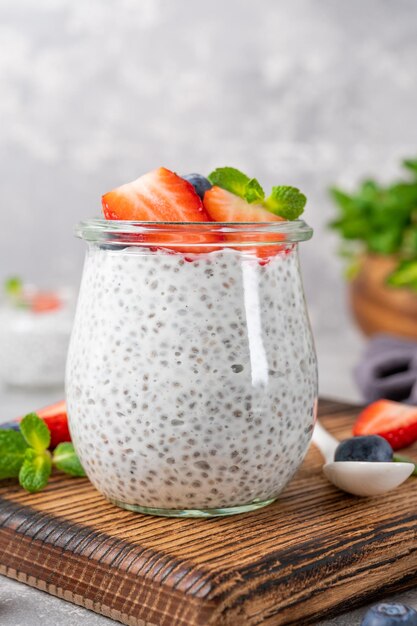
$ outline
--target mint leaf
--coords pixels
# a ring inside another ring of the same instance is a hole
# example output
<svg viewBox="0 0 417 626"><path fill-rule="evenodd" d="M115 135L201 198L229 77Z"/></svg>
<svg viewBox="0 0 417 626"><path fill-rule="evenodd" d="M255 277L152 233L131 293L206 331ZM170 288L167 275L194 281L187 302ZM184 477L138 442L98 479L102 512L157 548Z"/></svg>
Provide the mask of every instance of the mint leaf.
<svg viewBox="0 0 417 626"><path fill-rule="evenodd" d="M329 192L336 204L338 204L340 208L344 214L349 214L354 208L354 200L351 196L339 189L335 187L330 187Z"/></svg>
<svg viewBox="0 0 417 626"><path fill-rule="evenodd" d="M411 476L417 476L417 465L413 460L408 457L404 455L396 454L396 452L393 456L393 461L396 462L401 462L414 464L415 468Z"/></svg>
<svg viewBox="0 0 417 626"><path fill-rule="evenodd" d="M409 228L404 229L401 252L407 258L413 257L417 257L417 224L415 225L414 224Z"/></svg>
<svg viewBox="0 0 417 626"><path fill-rule="evenodd" d="M19 426L20 430L28 444L33 447L36 452L40 453L44 451L49 447L51 439L50 431L41 418L40 419L36 413L30 413L24 417Z"/></svg>
<svg viewBox="0 0 417 626"><path fill-rule="evenodd" d="M397 287L409 287L417 291L417 259L403 260L399 265L390 275L387 279L387 284Z"/></svg>
<svg viewBox="0 0 417 626"><path fill-rule="evenodd" d="M300 192L297 188L290 186L273 186L271 194L266 200L265 203L266 208L275 214L280 216L288 220L293 220L298 218L303 212L306 202L306 196Z"/></svg>
<svg viewBox="0 0 417 626"><path fill-rule="evenodd" d="M248 181L246 185L244 199L249 203L259 203L263 201L265 196L264 190L256 179L253 178Z"/></svg>
<svg viewBox="0 0 417 626"><path fill-rule="evenodd" d="M211 183L239 196L244 197L246 186L250 180L248 176L236 169L231 167L222 167L214 170L207 178Z"/></svg>
<svg viewBox="0 0 417 626"><path fill-rule="evenodd" d="M21 433L13 430L0 430L0 479L4 479L8 478L17 477L24 460L25 453L27 449L27 444Z"/></svg>
<svg viewBox="0 0 417 626"><path fill-rule="evenodd" d="M399 228L392 227L390 230L386 229L380 231L376 230L368 236L368 247L370 251L382 254L392 254L397 251L401 241L402 234Z"/></svg>
<svg viewBox="0 0 417 626"><path fill-rule="evenodd" d="M404 287L417 291L417 280L415 269L417 258L417 159L409 159L402 163L415 176L410 180L400 180L384 186L373 180L366 180L359 184L353 193L348 193L336 188L329 190L337 206L339 216L329 225L338 231L344 240L355 240L360 247L359 253L368 252L386 255L398 255L398 266L386 282L393 286Z"/></svg>
<svg viewBox="0 0 417 626"><path fill-rule="evenodd" d="M410 170L412 172L416 175L417 175L417 159L407 159L403 161L403 166Z"/></svg>
<svg viewBox="0 0 417 626"><path fill-rule="evenodd" d="M15 297L20 296L22 292L23 287L23 283L19 277L10 277L5 281L4 288L5 292L8 296Z"/></svg>
<svg viewBox="0 0 417 626"><path fill-rule="evenodd" d="M263 189L257 180L248 176L235 168L227 167L222 167L213 171L208 177L211 183L224 189L244 199L249 203L258 203L273 213L289 220L297 219L303 211L306 203L306 197L297 188L290 186L274 186L270 196L265 201L265 194Z"/></svg>
<svg viewBox="0 0 417 626"><path fill-rule="evenodd" d="M58 469L70 475L84 477L86 474L82 466L78 457L75 452L73 444L69 442L59 443L55 449L53 455L53 463Z"/></svg>
<svg viewBox="0 0 417 626"><path fill-rule="evenodd" d="M50 453L47 450L39 454L34 449L28 448L26 451L24 461L19 473L19 481L21 486L26 490L32 493L42 490L47 484L51 471L52 466Z"/></svg>
<svg viewBox="0 0 417 626"><path fill-rule="evenodd" d="M245 174L235 168L229 167L222 167L215 170L208 176L208 180L214 185L218 186L244 199L250 203L259 202L263 200L265 195L261 186L257 180L253 178L251 179Z"/></svg>

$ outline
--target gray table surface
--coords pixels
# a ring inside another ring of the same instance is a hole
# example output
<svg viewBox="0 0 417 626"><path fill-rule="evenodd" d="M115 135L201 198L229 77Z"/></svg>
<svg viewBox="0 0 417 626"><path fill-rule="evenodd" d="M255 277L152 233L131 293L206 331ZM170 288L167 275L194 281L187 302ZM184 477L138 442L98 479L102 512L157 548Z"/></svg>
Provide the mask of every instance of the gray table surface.
<svg viewBox="0 0 417 626"><path fill-rule="evenodd" d="M55 626L60 623L69 626L105 626L116 625L116 622L27 586L0 576L0 626ZM340 337L318 337L317 344L320 365L321 395L353 401L359 399L351 378L351 368L358 358L362 343L357 334ZM31 409L42 406L63 398L63 391L59 389L34 392L26 392L0 388L0 421L6 421ZM320 622L317 626L352 626L359 625L365 608L342 615L338 617ZM417 609L417 589L393 597Z"/></svg>

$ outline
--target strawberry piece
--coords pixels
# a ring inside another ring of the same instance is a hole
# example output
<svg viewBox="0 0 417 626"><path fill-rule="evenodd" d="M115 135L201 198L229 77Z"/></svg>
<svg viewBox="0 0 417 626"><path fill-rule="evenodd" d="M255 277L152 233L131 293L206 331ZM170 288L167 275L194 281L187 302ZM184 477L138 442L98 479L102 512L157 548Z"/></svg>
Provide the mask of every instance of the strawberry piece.
<svg viewBox="0 0 417 626"><path fill-rule="evenodd" d="M110 220L127 220L156 222L160 221L173 222L201 222L210 221L201 200L191 184L166 168L161 167L142 176L130 183L125 184L105 194L102 198L103 215Z"/></svg>
<svg viewBox="0 0 417 626"><path fill-rule="evenodd" d="M36 411L35 412L47 425L51 434L51 441L50 448L52 449L62 442L70 442L71 440L68 424L66 405L65 400ZM14 421L1 424L0 429L8 429L19 430L19 423L22 419L22 416Z"/></svg>
<svg viewBox="0 0 417 626"><path fill-rule="evenodd" d="M59 309L61 306L61 301L57 295L52 292L39 292L30 297L30 307L33 313L41 313L53 311Z"/></svg>
<svg viewBox="0 0 417 626"><path fill-rule="evenodd" d="M37 411L36 412L39 417L42 418L48 427L51 433L51 448L55 448L59 443L72 441L69 430L66 406L65 400L57 403Z"/></svg>
<svg viewBox="0 0 417 626"><path fill-rule="evenodd" d="M382 436L389 442L394 450L397 450L408 446L417 440L417 407L405 405L398 402L382 399L371 404L362 411L358 417L353 429L354 436L376 434Z"/></svg>
<svg viewBox="0 0 417 626"><path fill-rule="evenodd" d="M130 183L121 186L109 192L102 197L102 204L104 216L110 220L124 220L162 222L210 222L211 220L204 207L192 184L165 168L161 167L142 176ZM214 248L201 246L199 244L218 242L220 238L212 234L190 229L188 232L173 234L160 229L157 233L135 234L134 238L139 242L144 242L172 249L178 252L191 252L195 253L208 252ZM129 235L130 241L133 235Z"/></svg>
<svg viewBox="0 0 417 626"><path fill-rule="evenodd" d="M259 204L251 204L242 198L224 189L214 185L210 190L206 191L204 198L204 205L211 218L217 222L230 222L234 223L251 222L279 222L284 221L282 217L276 215ZM228 240L243 242L256 240L263 241L273 241L282 240L283 236L277 233L265 233L257 235L243 231L239 233L227 235ZM282 246L256 246L256 253L258 257L269 257L282 250ZM237 248L246 250L251 248L244 246L236 246Z"/></svg>
<svg viewBox="0 0 417 626"><path fill-rule="evenodd" d="M204 194L204 205L211 218L218 222L266 222L283 221L282 217L276 215L258 204L251 204L242 198L228 191L217 186L214 186Z"/></svg>

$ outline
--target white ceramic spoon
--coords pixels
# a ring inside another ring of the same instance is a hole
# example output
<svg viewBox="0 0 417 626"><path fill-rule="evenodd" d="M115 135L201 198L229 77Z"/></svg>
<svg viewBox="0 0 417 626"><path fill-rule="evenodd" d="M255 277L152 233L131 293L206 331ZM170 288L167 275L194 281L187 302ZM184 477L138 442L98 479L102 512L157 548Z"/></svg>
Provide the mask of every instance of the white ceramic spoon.
<svg viewBox="0 0 417 626"><path fill-rule="evenodd" d="M334 454L339 442L317 421L314 430L312 440L320 451L325 460L323 470L328 480L341 490L359 496L376 496L392 490L404 482L412 473L415 467L413 463L395 462L334 461Z"/></svg>

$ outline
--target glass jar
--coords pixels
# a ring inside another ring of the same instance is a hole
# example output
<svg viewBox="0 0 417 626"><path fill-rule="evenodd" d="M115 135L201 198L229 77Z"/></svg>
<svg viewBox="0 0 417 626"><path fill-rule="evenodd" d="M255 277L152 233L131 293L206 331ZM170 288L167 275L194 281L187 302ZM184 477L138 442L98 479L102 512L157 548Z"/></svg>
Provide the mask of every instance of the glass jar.
<svg viewBox="0 0 417 626"><path fill-rule="evenodd" d="M58 387L63 388L65 376L65 365L73 318L73 293L67 289L59 289L52 295L55 300L52 307L33 306L22 304L16 304L13 300L5 299L0 303L0 350L2 357L0 361L0 380L7 385L30 389ZM40 296L39 303L43 294L33 287L26 287L26 295L30 298Z"/></svg>
<svg viewBox="0 0 417 626"><path fill-rule="evenodd" d="M298 258L298 242L311 238L312 231L303 221L241 224L137 223L94 219L79 224L77 234L89 243L67 363L66 388L70 428L75 448L93 485L110 501L129 510L168 516L215 516L249 511L269 504L280 494L302 462L310 442L315 419L317 392L317 369L315 351L304 298Z"/></svg>

